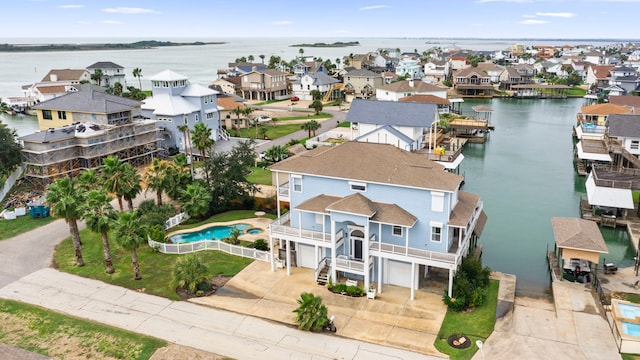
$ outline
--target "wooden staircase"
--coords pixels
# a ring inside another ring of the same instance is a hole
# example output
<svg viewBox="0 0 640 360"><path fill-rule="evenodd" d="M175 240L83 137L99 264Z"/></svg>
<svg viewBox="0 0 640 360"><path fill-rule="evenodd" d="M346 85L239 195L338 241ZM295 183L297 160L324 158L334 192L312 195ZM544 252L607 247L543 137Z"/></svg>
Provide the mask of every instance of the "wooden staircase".
<svg viewBox="0 0 640 360"><path fill-rule="evenodd" d="M316 281L317 281L317 284L322 285L326 285L328 281L328 278L329 266L325 265L318 274Z"/></svg>

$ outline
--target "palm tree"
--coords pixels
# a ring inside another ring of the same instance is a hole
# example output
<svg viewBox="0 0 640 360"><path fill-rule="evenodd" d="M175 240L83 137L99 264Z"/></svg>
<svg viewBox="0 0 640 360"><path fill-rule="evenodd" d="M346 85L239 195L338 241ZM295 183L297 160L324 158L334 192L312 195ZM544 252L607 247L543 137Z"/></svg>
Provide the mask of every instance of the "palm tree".
<svg viewBox="0 0 640 360"><path fill-rule="evenodd" d="M64 218L68 225L73 244L75 250L76 266L84 266L84 262L82 254L82 246L77 222L81 217L80 207L84 200L83 192L76 187L74 180L68 177L63 177L57 179L47 187L47 192L45 196L46 203L50 205L50 211L53 216L60 218Z"/></svg>
<svg viewBox="0 0 640 360"><path fill-rule="evenodd" d="M315 120L311 120L301 125L301 129L309 131L308 132L308 137L311 138L311 134L313 131L313 136L315 136L316 132L321 126L322 125Z"/></svg>
<svg viewBox="0 0 640 360"><path fill-rule="evenodd" d="M124 163L116 156L109 156L103 160L103 164L100 168L102 178L102 183L108 192L115 195L118 200L119 209L123 212L123 197L127 186L125 177L127 169Z"/></svg>
<svg viewBox="0 0 640 360"><path fill-rule="evenodd" d="M156 194L156 203L158 206L162 206L162 192L168 189L168 176L169 174L168 169L171 165L165 160L154 159L150 165L145 169L145 173L144 180L147 186L146 190L150 189L155 190Z"/></svg>
<svg viewBox="0 0 640 360"><path fill-rule="evenodd" d="M319 115L323 108L322 102L319 100L314 100L309 106L309 107L314 109L315 113L315 115Z"/></svg>
<svg viewBox="0 0 640 360"><path fill-rule="evenodd" d="M174 286L184 288L192 293L196 293L199 285L207 281L208 275L208 269L200 255L196 253L188 254L181 257L177 260L173 268L173 280Z"/></svg>
<svg viewBox="0 0 640 360"><path fill-rule="evenodd" d="M262 54L258 56L262 59L261 60L262 64L264 64L265 55Z"/></svg>
<svg viewBox="0 0 640 360"><path fill-rule="evenodd" d="M300 299L297 300L299 307L293 311L297 314L295 320L301 330L318 332L322 330L324 326L328 324L329 320L327 316L327 310L326 306L322 304L322 299L320 296L316 296L311 293L305 293L307 292L301 294Z"/></svg>
<svg viewBox="0 0 640 360"><path fill-rule="evenodd" d="M237 116L238 123L240 123L240 116L244 114L244 110L242 107L238 106L237 107L231 110L230 113ZM235 123L232 127L233 128L235 127Z"/></svg>
<svg viewBox="0 0 640 360"><path fill-rule="evenodd" d="M250 62L250 63L254 61L254 57L253 55L249 55L247 58L248 62Z"/></svg>
<svg viewBox="0 0 640 360"><path fill-rule="evenodd" d="M93 74L90 75L91 80L95 81L98 86L101 86L102 76L103 78L103 73L101 69L95 69Z"/></svg>
<svg viewBox="0 0 640 360"><path fill-rule="evenodd" d="M168 168L166 172L167 178L167 187L166 191L168 196L172 199L177 200L180 196L179 191L185 188L191 181L189 164L185 154L178 154Z"/></svg>
<svg viewBox="0 0 640 360"><path fill-rule="evenodd" d="M95 169L88 169L80 172L79 176L77 178L79 182L79 186L83 191L87 192L101 187L102 179L98 173Z"/></svg>
<svg viewBox="0 0 640 360"><path fill-rule="evenodd" d="M123 182L125 183L123 194L122 192L123 197L127 202L129 211L134 209L133 200L136 196L142 192L141 181L142 183L142 177L137 171L137 169L132 166L128 163L124 163L124 169L125 169Z"/></svg>
<svg viewBox="0 0 640 360"><path fill-rule="evenodd" d="M304 49L302 48L299 49L300 58L303 59L304 51Z"/></svg>
<svg viewBox="0 0 640 360"><path fill-rule="evenodd" d="M123 249L131 251L131 259L134 277L135 281L142 279L138 260L137 249L147 241L147 231L145 226L140 223L138 210L132 211L120 212L113 226L114 230L114 236L117 242Z"/></svg>
<svg viewBox="0 0 640 360"><path fill-rule="evenodd" d="M187 185L186 189L180 191L180 202L182 209L188 213L191 217L198 218L202 218L207 214L212 197L210 191L198 181L197 181Z"/></svg>
<svg viewBox="0 0 640 360"><path fill-rule="evenodd" d="M116 212L110 203L113 198L109 196L104 188L91 190L87 193L86 201L80 208L82 214L82 218L86 223L88 228L92 231L101 235L107 275L115 272L112 261L108 234L116 217Z"/></svg>
<svg viewBox="0 0 640 360"><path fill-rule="evenodd" d="M177 128L179 131L183 133L184 149L186 155L188 155L188 137L189 129L188 125L184 124L185 125L178 125Z"/></svg>
<svg viewBox="0 0 640 360"><path fill-rule="evenodd" d="M317 89L315 89L310 91L310 95L311 95L313 100L318 100L322 99L322 92Z"/></svg>
<svg viewBox="0 0 640 360"><path fill-rule="evenodd" d="M241 110L243 110L243 114L248 118L255 110L253 108L249 107L246 107ZM258 135L257 125L258 127L258 122L256 121L255 120L253 125L257 126L256 127L256 139ZM247 137L251 137L249 135L249 131L247 131ZM250 121L252 120L247 120Z"/></svg>
<svg viewBox="0 0 640 360"><path fill-rule="evenodd" d="M194 128L191 132L192 140L193 138L194 147L200 151L201 157L204 161L206 149L207 151L216 143L211 137L212 133L212 129L207 127L207 125L203 123L196 123Z"/></svg>
<svg viewBox="0 0 640 360"><path fill-rule="evenodd" d="M274 145L267 149L264 153L264 157L267 161L275 163L285 159L289 156L289 153L285 146L281 145Z"/></svg>
<svg viewBox="0 0 640 360"><path fill-rule="evenodd" d="M133 76L137 78L138 78L139 82L139 87L141 91L142 89L141 84L142 70L141 68L137 68L137 67L133 69Z"/></svg>

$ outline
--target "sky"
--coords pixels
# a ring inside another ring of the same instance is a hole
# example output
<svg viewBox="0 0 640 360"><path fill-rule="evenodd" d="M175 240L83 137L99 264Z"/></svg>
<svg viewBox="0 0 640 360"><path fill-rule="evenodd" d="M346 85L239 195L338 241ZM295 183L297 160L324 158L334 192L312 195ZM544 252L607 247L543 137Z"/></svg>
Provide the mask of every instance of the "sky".
<svg viewBox="0 0 640 360"><path fill-rule="evenodd" d="M316 1L246 0L242 1L216 0L140 0L11 0L2 3L4 17L0 23L0 40L17 38L98 37L127 37L160 40L169 38L220 39L238 37L311 37L356 39L364 37L406 37L415 38L444 37L513 39L520 38L551 39L640 39L640 28L637 23L640 12L640 0L376 0L370 1L354 0L344 1L328 0Z"/></svg>

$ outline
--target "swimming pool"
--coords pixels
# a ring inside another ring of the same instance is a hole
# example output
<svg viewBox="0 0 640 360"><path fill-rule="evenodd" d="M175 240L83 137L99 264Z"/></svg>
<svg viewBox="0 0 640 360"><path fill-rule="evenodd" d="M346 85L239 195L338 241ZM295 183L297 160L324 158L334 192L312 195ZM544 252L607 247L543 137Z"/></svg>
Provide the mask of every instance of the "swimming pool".
<svg viewBox="0 0 640 360"><path fill-rule="evenodd" d="M640 307L634 305L623 303L618 303L618 307L619 313L623 318L630 319L635 319L640 316Z"/></svg>
<svg viewBox="0 0 640 360"><path fill-rule="evenodd" d="M248 224L235 224L233 225L227 225L221 226L219 225L213 226L194 232L177 234L170 237L171 243L182 243L199 241L206 240L218 240L230 237L231 230L235 228L242 232L251 226Z"/></svg>
<svg viewBox="0 0 640 360"><path fill-rule="evenodd" d="M625 322L621 322L623 333L628 335L635 336L640 336L640 324L631 323Z"/></svg>
<svg viewBox="0 0 640 360"><path fill-rule="evenodd" d="M251 228L245 231L247 232L245 233L250 234L259 234L263 232L263 230L259 228Z"/></svg>

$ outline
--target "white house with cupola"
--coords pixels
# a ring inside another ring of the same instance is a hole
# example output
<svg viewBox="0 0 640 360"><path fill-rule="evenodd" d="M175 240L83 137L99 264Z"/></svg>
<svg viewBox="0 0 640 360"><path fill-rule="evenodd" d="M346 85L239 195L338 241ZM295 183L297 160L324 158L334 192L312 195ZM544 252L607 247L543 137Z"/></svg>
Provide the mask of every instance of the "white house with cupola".
<svg viewBox="0 0 640 360"><path fill-rule="evenodd" d="M169 148L175 147L184 152L184 134L178 130L178 126L186 125L192 130L197 123L203 123L212 130L212 139L216 141L228 139L228 134L221 128L219 110L217 103L218 92L200 84L191 84L188 77L177 73L171 70L165 70L150 77L152 93L152 97L145 99L141 107L141 116L159 121L158 126L163 129L162 133L164 137L162 145Z"/></svg>

